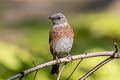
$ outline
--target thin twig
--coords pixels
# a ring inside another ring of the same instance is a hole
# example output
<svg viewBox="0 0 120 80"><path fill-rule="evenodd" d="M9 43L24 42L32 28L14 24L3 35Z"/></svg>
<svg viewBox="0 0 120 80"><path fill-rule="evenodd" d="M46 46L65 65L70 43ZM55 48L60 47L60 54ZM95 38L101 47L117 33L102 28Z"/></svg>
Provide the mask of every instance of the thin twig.
<svg viewBox="0 0 120 80"><path fill-rule="evenodd" d="M72 75L75 71L83 59L80 59L80 60L72 72L66 80L69 80Z"/></svg>
<svg viewBox="0 0 120 80"><path fill-rule="evenodd" d="M38 70L36 70L33 80L35 80ZM36 67L36 65L32 60L33 65Z"/></svg>
<svg viewBox="0 0 120 80"><path fill-rule="evenodd" d="M117 53L119 50L117 43L114 43L114 46L116 50Z"/></svg>
<svg viewBox="0 0 120 80"><path fill-rule="evenodd" d="M22 80L22 79L24 76L24 72L20 72L22 76L18 79L21 80Z"/></svg>
<svg viewBox="0 0 120 80"><path fill-rule="evenodd" d="M65 67L67 63L68 62L65 62L60 71L58 75L57 80L60 80L60 78Z"/></svg>
<svg viewBox="0 0 120 80"><path fill-rule="evenodd" d="M39 69L43 68L54 65L60 63L61 60L61 64L63 62L70 62L71 60L71 58L69 58L69 59L65 57L66 58L61 58L60 61L59 60L56 64L56 60L55 60L41 64L37 66L24 71L23 70L24 75L26 75L30 73ZM104 56L113 56L113 52L115 51L107 51L103 52L96 52L92 53L82 54L71 56L73 60L81 59L93 57ZM8 79L8 80L12 80L18 78L19 78L23 75L20 73L18 74L16 74L16 75L9 78ZM116 57L119 58L120 58L120 54L119 56Z"/></svg>
<svg viewBox="0 0 120 80"><path fill-rule="evenodd" d="M113 54L113 57L116 58L118 58L116 57L120 55L119 53L118 55L119 49L117 43L114 43L115 51Z"/></svg>
<svg viewBox="0 0 120 80"><path fill-rule="evenodd" d="M106 64L115 58L118 58L120 56L119 49L117 43L114 43L115 51L114 51L112 56L106 59L100 63L96 66L83 76L78 80L84 80L88 77L94 72L104 65Z"/></svg>
<svg viewBox="0 0 120 80"><path fill-rule="evenodd" d="M84 80L88 77L94 72L104 65L105 64L109 62L114 58L112 57L111 57L107 58L107 59L103 61L92 69L87 73L78 80Z"/></svg>

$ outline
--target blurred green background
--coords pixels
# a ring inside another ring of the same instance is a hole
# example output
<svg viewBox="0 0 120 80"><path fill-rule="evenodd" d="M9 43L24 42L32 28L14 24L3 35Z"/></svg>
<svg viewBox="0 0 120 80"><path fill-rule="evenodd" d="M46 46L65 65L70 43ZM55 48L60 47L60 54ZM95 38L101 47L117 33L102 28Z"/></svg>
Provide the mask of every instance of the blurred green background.
<svg viewBox="0 0 120 80"><path fill-rule="evenodd" d="M22 71L30 68L34 66L32 63L33 60L36 64L36 65L44 63L49 61L52 60L52 56L49 50L49 42L48 44L49 36L49 32L52 25L51 21L47 19L50 16L54 13L60 12L64 14L67 18L69 23L73 28L75 33L73 49L72 48L71 55L73 55L78 54L86 52L109 51L115 50L114 49L113 43L116 42L120 45L120 1L118 0L63 0L43 0L45 1L39 0L0 0L0 80L4 80ZM118 60L114 60L104 66L97 71L88 78L87 80L120 80L119 71L120 73L120 67L119 58ZM73 75L70 80L76 80L78 79L96 65L107 57L99 57L97 58L91 58L83 60L83 61L77 70ZM48 68L41 69L39 70L37 75L36 80L56 80L57 75L51 75L50 73L51 67L46 67ZM61 80L65 80L69 75L72 71L79 60L76 60L71 63L67 64L67 65L63 73L62 78ZM34 72L32 73L27 75L22 79L25 80L32 80L34 76Z"/></svg>

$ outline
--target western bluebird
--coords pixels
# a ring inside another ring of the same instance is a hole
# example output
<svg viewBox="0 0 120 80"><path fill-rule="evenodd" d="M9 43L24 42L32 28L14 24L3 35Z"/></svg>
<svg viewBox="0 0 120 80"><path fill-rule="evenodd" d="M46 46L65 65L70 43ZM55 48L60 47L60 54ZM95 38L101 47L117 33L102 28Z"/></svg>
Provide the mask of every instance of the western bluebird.
<svg viewBox="0 0 120 80"><path fill-rule="evenodd" d="M67 55L68 55L72 48L73 42L74 33L72 28L71 27L68 23L66 17L61 13L58 13L54 14L48 18L52 20L53 26L50 31L49 36L49 38L50 50L53 56L54 61L56 59L57 59L61 58ZM59 70L59 64L56 64L52 66L51 74L58 74Z"/></svg>

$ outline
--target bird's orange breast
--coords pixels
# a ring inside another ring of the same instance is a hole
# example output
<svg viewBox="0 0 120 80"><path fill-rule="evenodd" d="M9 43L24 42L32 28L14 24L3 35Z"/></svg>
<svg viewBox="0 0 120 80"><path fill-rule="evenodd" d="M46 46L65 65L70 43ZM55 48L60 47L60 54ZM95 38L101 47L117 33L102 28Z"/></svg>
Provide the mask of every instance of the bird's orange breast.
<svg viewBox="0 0 120 80"><path fill-rule="evenodd" d="M68 25L64 27L53 27L50 32L49 42L50 44L50 49L52 54L55 54L61 50L61 52L64 51L70 50L68 52L72 49L69 49L69 47L72 48L74 34L72 28L71 29L70 25ZM65 50L63 49L66 48ZM69 41L66 41L67 40Z"/></svg>
<svg viewBox="0 0 120 80"><path fill-rule="evenodd" d="M70 25L68 25L64 27L53 27L50 32L50 40L54 40L55 39L56 40L62 37L67 37L73 41L73 39L74 35L73 30Z"/></svg>

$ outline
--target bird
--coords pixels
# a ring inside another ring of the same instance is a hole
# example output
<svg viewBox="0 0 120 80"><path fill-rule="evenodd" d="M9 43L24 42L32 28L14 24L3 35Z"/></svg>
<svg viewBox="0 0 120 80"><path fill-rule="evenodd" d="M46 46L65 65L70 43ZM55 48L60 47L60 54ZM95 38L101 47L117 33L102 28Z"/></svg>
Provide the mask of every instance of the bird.
<svg viewBox="0 0 120 80"><path fill-rule="evenodd" d="M69 25L67 20L65 16L63 15L65 14L60 13L56 13L54 14L48 18L52 21L53 25L53 26L50 30L49 35L49 39L50 51L53 57L53 60L58 60L58 59L69 55L70 50L71 51L73 44L74 38L73 40L74 36L74 33L72 27ZM60 63L58 63L52 66L51 74L57 74L59 73L59 69Z"/></svg>

